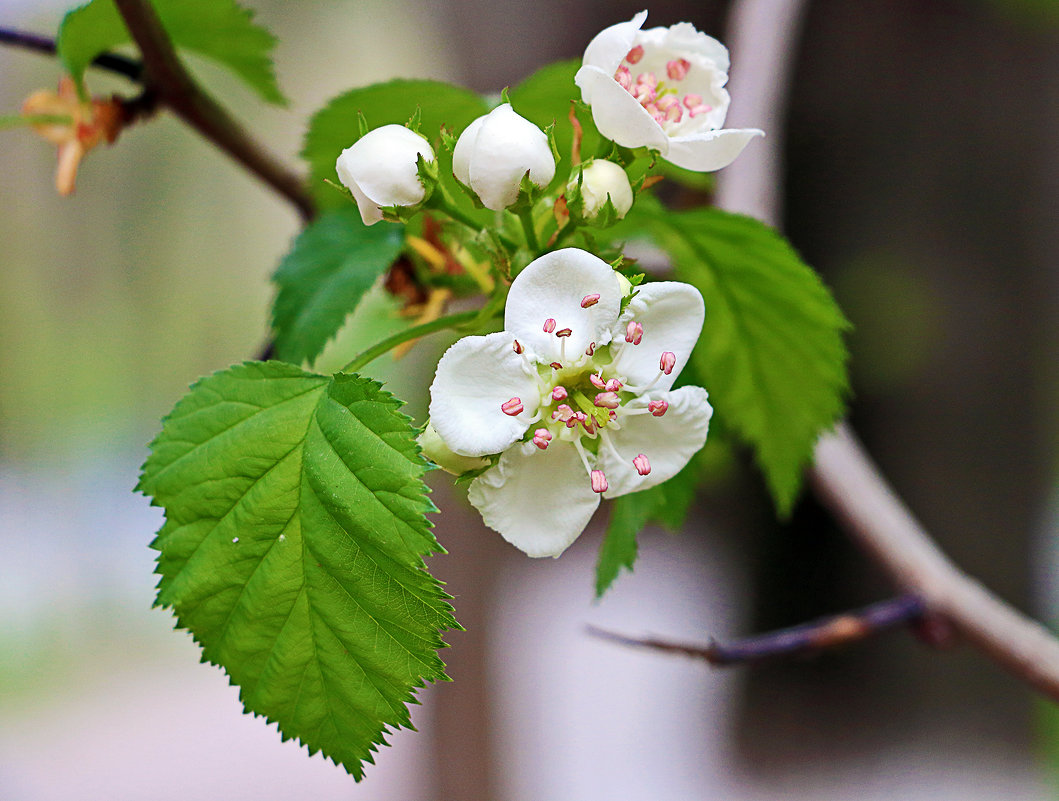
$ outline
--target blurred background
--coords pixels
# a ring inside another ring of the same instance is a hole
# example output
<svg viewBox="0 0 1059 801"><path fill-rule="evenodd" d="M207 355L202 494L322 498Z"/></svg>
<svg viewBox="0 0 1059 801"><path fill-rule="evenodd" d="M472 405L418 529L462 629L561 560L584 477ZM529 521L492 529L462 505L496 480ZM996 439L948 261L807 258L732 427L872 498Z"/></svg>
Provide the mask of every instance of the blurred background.
<svg viewBox="0 0 1059 801"><path fill-rule="evenodd" d="M245 714L220 670L198 664L198 650L153 601L151 538L162 516L131 489L160 419L197 377L254 355L266 338L271 274L298 227L292 210L170 116L163 115L89 156L71 199L55 195L53 148L26 131L0 131L0 703L0 797L6 801L199 798L561 801L565 799L1046 799L1057 794L1047 775L1059 754L1042 706L1023 686L969 649L933 651L902 631L812 659L721 672L668 655L626 650L588 637L584 625L699 642L786 625L885 597L893 589L808 497L787 525L776 524L759 479L744 458L723 486L699 499L689 531L644 531L637 570L594 604L593 571L604 514L561 560L530 561L486 530L440 477L438 537L451 554L432 559L431 570L447 581L465 631L448 635L452 683L426 689L413 716L420 733L399 732L361 785ZM786 148L786 231L807 260L821 271L854 324L852 422L899 491L955 560L1005 598L1040 617L1059 621L1059 404L1059 6L1052 0L817 0L808 4L792 84ZM307 116L346 88L398 76L438 78L494 92L554 59L578 57L595 32L640 10L641 3L366 0L246 0L278 38L277 68L290 108L266 108L208 62L192 62L197 73L260 138L294 161ZM61 73L50 58L0 47L0 113L14 113L33 90L54 87ZM378 371L420 420L439 340ZM648 25L687 21L721 37L729 7L719 2L654 2ZM51 0L2 0L0 25L54 34L65 7ZM92 91L134 93L123 81L93 70ZM378 327L393 323L384 297L364 312Z"/></svg>

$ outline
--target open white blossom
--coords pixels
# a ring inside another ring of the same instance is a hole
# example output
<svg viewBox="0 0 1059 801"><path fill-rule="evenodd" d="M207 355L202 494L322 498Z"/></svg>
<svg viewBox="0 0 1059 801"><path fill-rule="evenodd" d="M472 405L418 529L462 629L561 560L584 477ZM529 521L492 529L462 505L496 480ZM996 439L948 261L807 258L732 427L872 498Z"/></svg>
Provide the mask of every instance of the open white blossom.
<svg viewBox="0 0 1059 801"><path fill-rule="evenodd" d="M757 129L722 129L731 99L725 88L729 63L728 51L721 43L683 22L668 28L641 29L648 13L643 10L631 20L604 29L589 43L574 81L582 91L582 99L591 106L594 123L604 136L627 148L646 146L677 166L696 171L715 171L728 165L738 156L751 139L764 133Z"/></svg>
<svg viewBox="0 0 1059 801"><path fill-rule="evenodd" d="M420 155L429 163L435 160L434 152L425 138L401 125L389 124L370 131L341 153L336 162L336 171L340 180L353 194L364 224L371 225L383 219L382 209L395 206L402 207L415 206L425 199L426 190L418 174L417 163Z"/></svg>
<svg viewBox="0 0 1059 801"><path fill-rule="evenodd" d="M705 317L702 297L694 287L677 281L644 284L621 313L623 289L617 273L608 264L587 251L571 248L548 253L531 263L513 281L506 304L504 332L461 338L441 357L431 389L430 424L453 452L471 457L500 454L498 462L472 482L468 496L487 524L530 556L558 556L577 538L598 506L600 495L611 498L654 486L674 476L704 444L712 411L703 388L688 386L671 389L698 338Z"/></svg>
<svg viewBox="0 0 1059 801"><path fill-rule="evenodd" d="M522 178L528 173L530 181L539 188L546 187L555 175L555 160L547 137L541 129L516 113L508 103L504 103L471 123L461 134L453 151L453 170L457 179L476 193L486 208L499 211L516 203Z"/></svg>

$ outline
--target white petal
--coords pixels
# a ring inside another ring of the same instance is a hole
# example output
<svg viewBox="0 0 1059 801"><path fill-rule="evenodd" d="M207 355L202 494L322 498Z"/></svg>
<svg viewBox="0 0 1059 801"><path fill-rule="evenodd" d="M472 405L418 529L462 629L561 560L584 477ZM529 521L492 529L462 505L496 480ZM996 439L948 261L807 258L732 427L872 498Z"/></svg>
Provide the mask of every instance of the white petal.
<svg viewBox="0 0 1059 801"><path fill-rule="evenodd" d="M480 512L485 523L531 557L559 556L582 532L599 504L599 495L592 491L589 479L574 446L556 439L546 450L540 451L531 442L517 445L504 452L497 465L473 481L469 491L469 500Z"/></svg>
<svg viewBox="0 0 1059 801"><path fill-rule="evenodd" d="M426 139L401 125L391 124L370 131L340 155L337 167L341 179L343 169L353 179L361 192L377 206L411 206L421 202L426 192L417 173L417 157L422 154L427 161L434 161L434 154Z"/></svg>
<svg viewBox="0 0 1059 801"><path fill-rule="evenodd" d="M582 66L575 76L575 83L581 88L583 100L591 105L593 120L600 133L622 146L632 148L643 146L659 151L665 156L669 146L669 139L661 127L634 97L613 79L613 73L607 73L594 66Z"/></svg>
<svg viewBox="0 0 1059 801"><path fill-rule="evenodd" d="M645 10L638 13L629 21L616 24L605 29L596 35L586 48L583 58L583 65L591 65L600 68L610 76L614 74L621 62L635 43L640 29L646 20L648 14Z"/></svg>
<svg viewBox="0 0 1059 801"><path fill-rule="evenodd" d="M704 445L712 412L705 390L701 387L685 386L671 392L652 393L652 398L668 400L669 408L661 418L646 414L618 417L623 428L608 434L612 448L601 443L597 465L606 475L609 487L603 497L612 498L652 487L665 481L677 474ZM648 457L652 469L648 475L640 476L631 461L641 453ZM645 408L648 401L646 397L629 402L628 409Z"/></svg>
<svg viewBox="0 0 1059 801"><path fill-rule="evenodd" d="M345 170L340 160L337 166L337 172L341 182L349 189L356 202L363 221L365 225L372 225L383 220L383 214L379 206L370 200L360 189L353 178Z"/></svg>
<svg viewBox="0 0 1059 801"><path fill-rule="evenodd" d="M530 179L537 187L545 187L555 175L555 162L547 137L541 129L513 111L511 105L504 103L486 115L474 138L474 144L469 153L468 166L468 184L478 195L485 207L494 210L506 209L516 201L521 181L528 171Z"/></svg>
<svg viewBox="0 0 1059 801"><path fill-rule="evenodd" d="M556 331L569 327L573 333L565 340L564 348L569 362L581 355L592 341L600 345L609 341L611 328L620 308L621 292L618 278L609 264L586 251L574 248L565 248L545 254L529 264L514 280L507 298L505 314L505 329L513 334L521 344L528 346L544 363L560 360L560 339L542 329L547 318L556 320ZM582 300L593 293L600 296L597 303L586 308L581 307Z"/></svg>
<svg viewBox="0 0 1059 801"><path fill-rule="evenodd" d="M670 375L662 375L652 386L652 390L661 391L669 389L685 365L700 335L704 320L704 303L701 295L695 287L681 282L655 282L641 286L619 321L615 332L613 349L616 353L611 372L626 377L625 383L634 386L643 386L653 381L660 371L660 359L664 352L672 352L677 359ZM635 320L643 326L643 335L639 346L624 342L624 334L628 322Z"/></svg>
<svg viewBox="0 0 1059 801"><path fill-rule="evenodd" d="M764 136L764 131L756 129L723 129L670 138L668 154L662 154L669 162L686 169L703 172L715 171L727 166L736 159L753 137Z"/></svg>
<svg viewBox="0 0 1059 801"><path fill-rule="evenodd" d="M485 115L477 118L466 127L458 139L453 152L453 171L456 178L466 186L470 186L470 159L480 130L485 120Z"/></svg>
<svg viewBox="0 0 1059 801"><path fill-rule="evenodd" d="M431 400L429 410L432 426L454 452L468 456L480 456L502 452L523 435L540 404L540 393L534 371L524 356L515 353L513 346L514 337L505 331L482 336L465 337L450 347L439 361L435 378L430 389ZM515 396L521 399L525 411L511 417L501 410L501 405Z"/></svg>
<svg viewBox="0 0 1059 801"><path fill-rule="evenodd" d="M651 29L641 34L642 41L654 36L653 43L678 55L692 54L709 59L720 72L727 73L729 69L729 50L719 41L699 31L691 23L678 23L666 29Z"/></svg>

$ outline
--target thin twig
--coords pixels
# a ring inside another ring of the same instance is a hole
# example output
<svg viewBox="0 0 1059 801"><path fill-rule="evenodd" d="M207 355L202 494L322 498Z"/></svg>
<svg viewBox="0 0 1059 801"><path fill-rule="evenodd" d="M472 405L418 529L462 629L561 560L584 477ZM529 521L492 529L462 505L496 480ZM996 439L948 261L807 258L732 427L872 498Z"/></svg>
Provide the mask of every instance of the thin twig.
<svg viewBox="0 0 1059 801"><path fill-rule="evenodd" d="M33 33L5 27L0 27L0 44L16 47L48 55L57 55L57 46L54 39ZM105 53L93 60L92 65L99 68L118 74L137 82L141 80L144 66L139 61L115 54Z"/></svg>
<svg viewBox="0 0 1059 801"><path fill-rule="evenodd" d="M884 630L913 623L921 619L925 611L925 604L921 598L913 594L905 594L864 608L728 643L713 641L704 646L680 643L652 638L635 638L590 626L588 633L624 645L649 648L699 658L717 667L746 664L799 654L809 653L861 640Z"/></svg>
<svg viewBox="0 0 1059 801"><path fill-rule="evenodd" d="M899 587L923 598L928 611L951 624L957 632L1024 681L1059 702L1059 642L1041 625L1027 618L966 575L949 560L884 479L850 429L844 423L818 441L809 478L816 494L845 525L849 534L885 569ZM727 40L735 53L754 53L734 62L731 83L734 125L752 122L767 128L768 137L752 144L733 165L719 174L717 201L723 208L749 213L775 225L782 219L780 195L774 188L781 171L780 147L786 104L785 92L805 0L738 0L733 9Z"/></svg>
<svg viewBox="0 0 1059 801"><path fill-rule="evenodd" d="M161 104L169 108L200 133L227 153L294 205L304 220L309 221L315 216L315 204L306 190L304 180L266 150L221 106L195 83L178 58L171 42L151 5L143 0L114 0L143 58L145 83L158 97Z"/></svg>

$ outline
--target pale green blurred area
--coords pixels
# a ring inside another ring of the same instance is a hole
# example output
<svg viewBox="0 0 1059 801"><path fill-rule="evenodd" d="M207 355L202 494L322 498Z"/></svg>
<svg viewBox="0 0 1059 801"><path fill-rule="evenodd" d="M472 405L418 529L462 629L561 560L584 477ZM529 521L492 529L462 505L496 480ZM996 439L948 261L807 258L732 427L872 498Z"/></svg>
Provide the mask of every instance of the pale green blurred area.
<svg viewBox="0 0 1059 801"><path fill-rule="evenodd" d="M299 225L290 208L226 157L165 113L124 133L113 147L92 151L80 172L76 194L61 199L53 190L54 150L27 130L3 132L0 147L3 162L0 294L0 366L6 379L0 389L0 456L26 463L97 457L100 449L135 449L152 437L160 418L196 377L256 354L266 339L271 290L268 278ZM262 105L223 71L198 61L198 73L253 132L293 164L306 118L330 97L350 87L396 76L451 78L440 37L398 36L401 26L422 25L424 12L406 3L258 3L259 20L281 36L276 58L281 84L292 101L288 110ZM51 58L0 49L0 108L15 110L32 89L54 87L60 72ZM60 10L44 13L39 8L1 16L2 22L44 32L56 28ZM89 76L92 92L132 94L129 84L94 69Z"/></svg>

